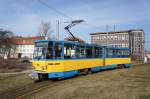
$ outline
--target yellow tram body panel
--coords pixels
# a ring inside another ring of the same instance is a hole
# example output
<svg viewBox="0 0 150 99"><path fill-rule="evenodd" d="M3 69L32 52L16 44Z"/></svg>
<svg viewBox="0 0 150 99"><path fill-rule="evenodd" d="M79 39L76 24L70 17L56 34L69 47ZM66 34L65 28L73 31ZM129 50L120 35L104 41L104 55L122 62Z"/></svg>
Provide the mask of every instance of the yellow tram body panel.
<svg viewBox="0 0 150 99"><path fill-rule="evenodd" d="M105 62L106 67L107 65L118 64L130 64L131 62L131 58L107 58L106 57Z"/></svg>
<svg viewBox="0 0 150 99"><path fill-rule="evenodd" d="M86 59L72 60L64 60L64 71L77 70L82 69L95 67L99 66L103 66L103 59L99 59L101 58L97 59Z"/></svg>
<svg viewBox="0 0 150 99"><path fill-rule="evenodd" d="M44 72L50 73L51 72L62 72L76 70L88 68L91 68L101 66L105 66L117 64L130 64L131 62L130 58L104 58L106 59L100 58L96 58L98 59L82 59L66 60L51 60L35 61L37 60L32 61L32 65L33 65L35 71Z"/></svg>
<svg viewBox="0 0 150 99"><path fill-rule="evenodd" d="M62 60L53 60L55 61L50 60L46 60L44 61L32 61L32 65L33 65L35 71L44 72L60 72L64 71L64 63L63 65L64 61Z"/></svg>
<svg viewBox="0 0 150 99"><path fill-rule="evenodd" d="M103 64L104 60L102 59L76 59L74 60L57 60L51 61L53 60L39 61L32 61L32 65L33 65L35 71L44 72L62 72L66 71L77 70L86 68L90 68L99 66L103 66L104 62Z"/></svg>

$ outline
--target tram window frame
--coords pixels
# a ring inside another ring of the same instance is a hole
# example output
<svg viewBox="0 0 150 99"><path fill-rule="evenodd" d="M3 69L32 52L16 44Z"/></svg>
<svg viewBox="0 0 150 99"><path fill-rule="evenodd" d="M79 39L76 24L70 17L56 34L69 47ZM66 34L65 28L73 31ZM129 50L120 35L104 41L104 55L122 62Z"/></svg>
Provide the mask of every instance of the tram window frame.
<svg viewBox="0 0 150 99"><path fill-rule="evenodd" d="M117 55L117 50L115 48L113 51L113 57L115 57L116 59Z"/></svg>
<svg viewBox="0 0 150 99"><path fill-rule="evenodd" d="M55 55L54 53L55 57L54 55L55 59L62 59L63 58L62 54L63 50L63 46L62 43L56 42L54 45L54 51Z"/></svg>
<svg viewBox="0 0 150 99"><path fill-rule="evenodd" d="M85 46L81 45L77 45L76 48L75 52L76 58L86 58L86 55Z"/></svg>
<svg viewBox="0 0 150 99"><path fill-rule="evenodd" d="M125 57L129 57L130 55L130 51L129 50L125 50L125 54L124 52L125 56Z"/></svg>
<svg viewBox="0 0 150 99"><path fill-rule="evenodd" d="M107 48L107 53L106 54L109 59L109 48Z"/></svg>
<svg viewBox="0 0 150 99"><path fill-rule="evenodd" d="M107 57L109 58L113 57L113 49L111 48L107 48Z"/></svg>
<svg viewBox="0 0 150 99"><path fill-rule="evenodd" d="M121 54L119 49L117 49L116 55L117 57L121 57Z"/></svg>
<svg viewBox="0 0 150 99"><path fill-rule="evenodd" d="M125 51L125 57L128 57L127 53L129 52L126 50Z"/></svg>
<svg viewBox="0 0 150 99"><path fill-rule="evenodd" d="M115 55L118 59L119 55L118 54L119 50L117 48L116 51Z"/></svg>
<svg viewBox="0 0 150 99"><path fill-rule="evenodd" d="M126 57L126 50L123 50L123 57Z"/></svg>
<svg viewBox="0 0 150 99"><path fill-rule="evenodd" d="M130 50L128 50L127 53L127 57L130 57Z"/></svg>
<svg viewBox="0 0 150 99"><path fill-rule="evenodd" d="M64 44L64 59L72 59L76 58L76 52L75 54L76 46L71 44L65 43ZM74 53L70 52L73 51L74 51Z"/></svg>
<svg viewBox="0 0 150 99"><path fill-rule="evenodd" d="M99 48L100 47L95 47L93 48L94 52L93 58L99 58L99 53L100 55Z"/></svg>
<svg viewBox="0 0 150 99"><path fill-rule="evenodd" d="M122 53L120 49L118 49L118 57L121 57L122 55Z"/></svg>
<svg viewBox="0 0 150 99"><path fill-rule="evenodd" d="M124 57L124 50L121 50L121 57Z"/></svg>
<svg viewBox="0 0 150 99"><path fill-rule="evenodd" d="M93 47L91 46L86 46L85 50L86 54L86 58L93 58L93 52L92 51Z"/></svg>
<svg viewBox="0 0 150 99"><path fill-rule="evenodd" d="M114 49L111 48L110 51L110 56L111 58L114 57Z"/></svg>
<svg viewBox="0 0 150 99"><path fill-rule="evenodd" d="M46 59L54 59L54 42L48 42L47 52L46 55ZM51 46L50 47L50 45L51 45Z"/></svg>
<svg viewBox="0 0 150 99"><path fill-rule="evenodd" d="M108 48L104 49L106 50L106 58L108 58Z"/></svg>
<svg viewBox="0 0 150 99"><path fill-rule="evenodd" d="M102 58L103 57L102 53L103 55L103 48L101 47L99 47L99 58Z"/></svg>

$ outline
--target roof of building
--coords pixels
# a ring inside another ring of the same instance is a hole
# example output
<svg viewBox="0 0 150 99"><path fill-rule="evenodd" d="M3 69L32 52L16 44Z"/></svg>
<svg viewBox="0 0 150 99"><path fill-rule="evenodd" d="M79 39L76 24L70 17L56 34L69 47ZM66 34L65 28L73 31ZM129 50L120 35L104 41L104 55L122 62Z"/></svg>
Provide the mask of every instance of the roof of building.
<svg viewBox="0 0 150 99"><path fill-rule="evenodd" d="M150 51L146 51L143 53L147 54L150 54Z"/></svg>
<svg viewBox="0 0 150 99"><path fill-rule="evenodd" d="M34 37L17 37L13 38L14 43L18 45L34 45L34 41L37 40L44 40L46 38L42 36L36 36Z"/></svg>
<svg viewBox="0 0 150 99"><path fill-rule="evenodd" d="M130 29L128 30L116 31L112 31L108 32L109 33L115 34L116 33L127 33L133 31L143 31L143 29ZM90 33L90 35L95 35L102 34L106 34L107 32L97 32L95 33Z"/></svg>

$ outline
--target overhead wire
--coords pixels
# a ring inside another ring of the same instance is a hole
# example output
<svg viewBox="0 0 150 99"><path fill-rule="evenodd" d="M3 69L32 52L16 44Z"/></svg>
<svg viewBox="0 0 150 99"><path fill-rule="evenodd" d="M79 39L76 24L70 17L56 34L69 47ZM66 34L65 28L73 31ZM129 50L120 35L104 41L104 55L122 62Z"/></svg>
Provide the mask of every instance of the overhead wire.
<svg viewBox="0 0 150 99"><path fill-rule="evenodd" d="M69 19L73 20L73 18L62 12L51 6L45 2L41 0L37 0L37 1L48 8L52 10L58 14L59 14ZM85 25L89 25L96 28L101 28L92 24L90 24L86 22Z"/></svg>
<svg viewBox="0 0 150 99"><path fill-rule="evenodd" d="M52 10L58 14L59 14L69 19L74 19L70 17L66 14L56 9L48 4L41 0L37 0L37 1L48 8Z"/></svg>

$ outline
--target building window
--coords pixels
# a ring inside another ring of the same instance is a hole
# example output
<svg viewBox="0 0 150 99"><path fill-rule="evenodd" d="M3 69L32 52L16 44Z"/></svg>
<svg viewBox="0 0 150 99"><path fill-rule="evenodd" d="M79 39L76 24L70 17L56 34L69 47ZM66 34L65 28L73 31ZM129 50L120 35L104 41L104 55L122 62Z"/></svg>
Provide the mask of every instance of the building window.
<svg viewBox="0 0 150 99"><path fill-rule="evenodd" d="M114 39L117 40L117 36L114 36Z"/></svg>
<svg viewBox="0 0 150 99"><path fill-rule="evenodd" d="M103 36L100 36L100 39L103 40Z"/></svg>
<svg viewBox="0 0 150 99"><path fill-rule="evenodd" d="M29 49L27 49L27 52L29 52Z"/></svg>
<svg viewBox="0 0 150 99"><path fill-rule="evenodd" d="M99 38L99 36L93 36L93 40L98 40Z"/></svg>
<svg viewBox="0 0 150 99"><path fill-rule="evenodd" d="M111 38L112 41L114 36L109 37Z"/></svg>
<svg viewBox="0 0 150 99"><path fill-rule="evenodd" d="M127 34L126 36L126 40L129 40L129 36Z"/></svg>
<svg viewBox="0 0 150 99"><path fill-rule="evenodd" d="M125 40L125 35L122 35L122 40Z"/></svg>
<svg viewBox="0 0 150 99"><path fill-rule="evenodd" d="M110 36L108 36L108 41L110 38Z"/></svg>
<svg viewBox="0 0 150 99"><path fill-rule="evenodd" d="M103 40L107 39L106 38L106 36L103 36Z"/></svg>
<svg viewBox="0 0 150 99"><path fill-rule="evenodd" d="M125 44L122 44L122 47L125 47Z"/></svg>
<svg viewBox="0 0 150 99"><path fill-rule="evenodd" d="M120 35L118 35L118 40L120 40Z"/></svg>
<svg viewBox="0 0 150 99"><path fill-rule="evenodd" d="M136 51L136 47L134 50Z"/></svg>
<svg viewBox="0 0 150 99"><path fill-rule="evenodd" d="M126 47L129 47L129 44L126 44Z"/></svg>
<svg viewBox="0 0 150 99"><path fill-rule="evenodd" d="M23 53L24 52L27 50L23 49Z"/></svg>

